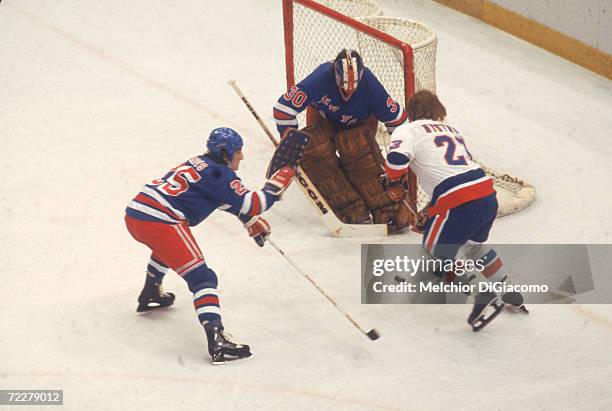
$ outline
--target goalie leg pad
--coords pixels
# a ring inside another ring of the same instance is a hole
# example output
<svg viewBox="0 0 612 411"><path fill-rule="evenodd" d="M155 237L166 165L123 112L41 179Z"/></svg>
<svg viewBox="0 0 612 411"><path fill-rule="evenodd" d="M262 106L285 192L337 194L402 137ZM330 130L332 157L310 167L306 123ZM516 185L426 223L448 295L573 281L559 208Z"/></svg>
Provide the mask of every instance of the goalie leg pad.
<svg viewBox="0 0 612 411"><path fill-rule="evenodd" d="M334 130L328 122L321 122L303 129L312 137L302 157L302 168L338 217L345 223L361 223L369 220L369 213L364 202L359 194L347 178L342 170L338 159L335 153L336 149L332 141Z"/></svg>
<svg viewBox="0 0 612 411"><path fill-rule="evenodd" d="M311 169L316 167L320 161L334 162L334 159L337 163L337 158L335 154L335 147L333 143L334 134L335 132L333 126L327 122L321 122L305 128L302 131L310 136L310 141L305 150L302 160L302 166L306 169Z"/></svg>
<svg viewBox="0 0 612 411"><path fill-rule="evenodd" d="M381 184L380 176L383 171L384 160L375 138L377 122L375 118L370 118L363 126L343 131L336 135L336 142L342 166L347 176L360 193L372 213L374 224L389 224L393 232L399 232L412 223L412 215L403 202L398 203L391 200Z"/></svg>
<svg viewBox="0 0 612 411"><path fill-rule="evenodd" d="M348 178L358 190L370 210L373 210L391 205L393 203L382 186L380 178L381 170L379 166L374 160L372 156L367 156L349 163L344 163L342 166Z"/></svg>
<svg viewBox="0 0 612 411"><path fill-rule="evenodd" d="M375 141L375 134L376 128L371 126L368 121L365 125L355 128L342 131L336 135L336 143L342 166L349 179L355 186L362 196L370 209L373 210L390 205L392 202L381 185L379 177L383 171L382 167L383 161L380 151Z"/></svg>
<svg viewBox="0 0 612 411"><path fill-rule="evenodd" d="M403 202L395 203L372 211L373 221L376 224L388 224L392 234L402 232L407 227L412 224L413 218L409 210Z"/></svg>

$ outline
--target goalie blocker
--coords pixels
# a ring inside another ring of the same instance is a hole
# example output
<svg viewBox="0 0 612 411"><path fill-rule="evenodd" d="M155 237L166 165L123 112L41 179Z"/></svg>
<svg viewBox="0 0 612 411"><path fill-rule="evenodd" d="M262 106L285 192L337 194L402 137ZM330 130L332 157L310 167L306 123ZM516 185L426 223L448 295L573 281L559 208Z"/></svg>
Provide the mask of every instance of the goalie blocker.
<svg viewBox="0 0 612 411"><path fill-rule="evenodd" d="M313 183L338 218L345 224L386 224L392 232L399 232L411 224L411 214L403 202L393 201L384 190L381 181L384 160L375 138L378 121L372 117L354 127L347 129L341 129L319 115L312 124L302 130L312 137L304 152L301 163L303 171Z"/></svg>

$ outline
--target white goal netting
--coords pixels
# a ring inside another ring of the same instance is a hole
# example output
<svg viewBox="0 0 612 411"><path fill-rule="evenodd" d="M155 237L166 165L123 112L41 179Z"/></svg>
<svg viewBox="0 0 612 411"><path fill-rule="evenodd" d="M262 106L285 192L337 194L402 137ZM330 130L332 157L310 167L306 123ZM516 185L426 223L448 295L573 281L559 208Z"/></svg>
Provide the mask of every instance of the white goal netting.
<svg viewBox="0 0 612 411"><path fill-rule="evenodd" d="M422 88L436 92L436 63L437 39L434 31L424 24L406 19L383 16L383 11L377 3L370 0L283 0L288 83L295 84L313 71L317 66L326 61L333 60L342 48L351 48L359 51L367 67L371 69L394 99L404 104L409 96ZM498 216L509 214L527 207L535 198L535 188L513 176L496 172L483 165L486 172L494 178L500 204ZM429 199L419 187L409 201L418 209L424 208ZM389 137L384 126L380 125L377 137L382 146L387 147ZM305 113L298 118L301 125L305 125Z"/></svg>

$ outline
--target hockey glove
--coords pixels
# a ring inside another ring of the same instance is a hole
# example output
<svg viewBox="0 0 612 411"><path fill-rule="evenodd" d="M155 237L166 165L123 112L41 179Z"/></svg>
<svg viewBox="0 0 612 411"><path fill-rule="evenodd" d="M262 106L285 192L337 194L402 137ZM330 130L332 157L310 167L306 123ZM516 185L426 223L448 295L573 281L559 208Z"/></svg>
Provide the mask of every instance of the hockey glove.
<svg viewBox="0 0 612 411"><path fill-rule="evenodd" d="M408 181L406 173L397 179L392 179L385 174L381 179L382 185L387 194L392 201L396 202L400 202L405 196L408 190Z"/></svg>
<svg viewBox="0 0 612 411"><path fill-rule="evenodd" d="M288 167L283 167L274 173L266 182L263 189L266 192L277 197L281 197L281 196L291 183L295 174L294 168Z"/></svg>
<svg viewBox="0 0 612 411"><path fill-rule="evenodd" d="M247 230L249 234L254 240L258 246L263 247L267 239L271 232L271 227L267 221L263 217L255 216L248 221L244 225Z"/></svg>

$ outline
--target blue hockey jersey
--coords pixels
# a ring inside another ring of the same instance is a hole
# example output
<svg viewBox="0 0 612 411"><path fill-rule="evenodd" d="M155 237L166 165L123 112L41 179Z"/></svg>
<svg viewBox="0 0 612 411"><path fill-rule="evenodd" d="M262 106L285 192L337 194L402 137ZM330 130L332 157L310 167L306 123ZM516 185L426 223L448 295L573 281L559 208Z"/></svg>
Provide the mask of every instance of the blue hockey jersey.
<svg viewBox="0 0 612 411"><path fill-rule="evenodd" d="M126 213L133 218L170 224L185 223L191 226L197 225L210 215L214 210L219 209L229 212L237 216L244 222L270 208L278 198L262 190L258 191L250 191L244 187L239 177L227 165L214 162L207 154L193 158L169 171L163 178L155 180L144 186L142 190L128 205Z"/></svg>
<svg viewBox="0 0 612 411"><path fill-rule="evenodd" d="M336 82L332 62L326 62L321 65L303 80L290 88L287 92L279 98L273 109L273 115L280 135L288 128L298 128L297 114L303 111L306 107L311 106L327 119L342 128L350 127L372 115L385 124L390 134L398 126L406 121L407 115L401 106L390 97L384 87L372 72L366 67L356 90L349 99L345 100L341 94Z"/></svg>

